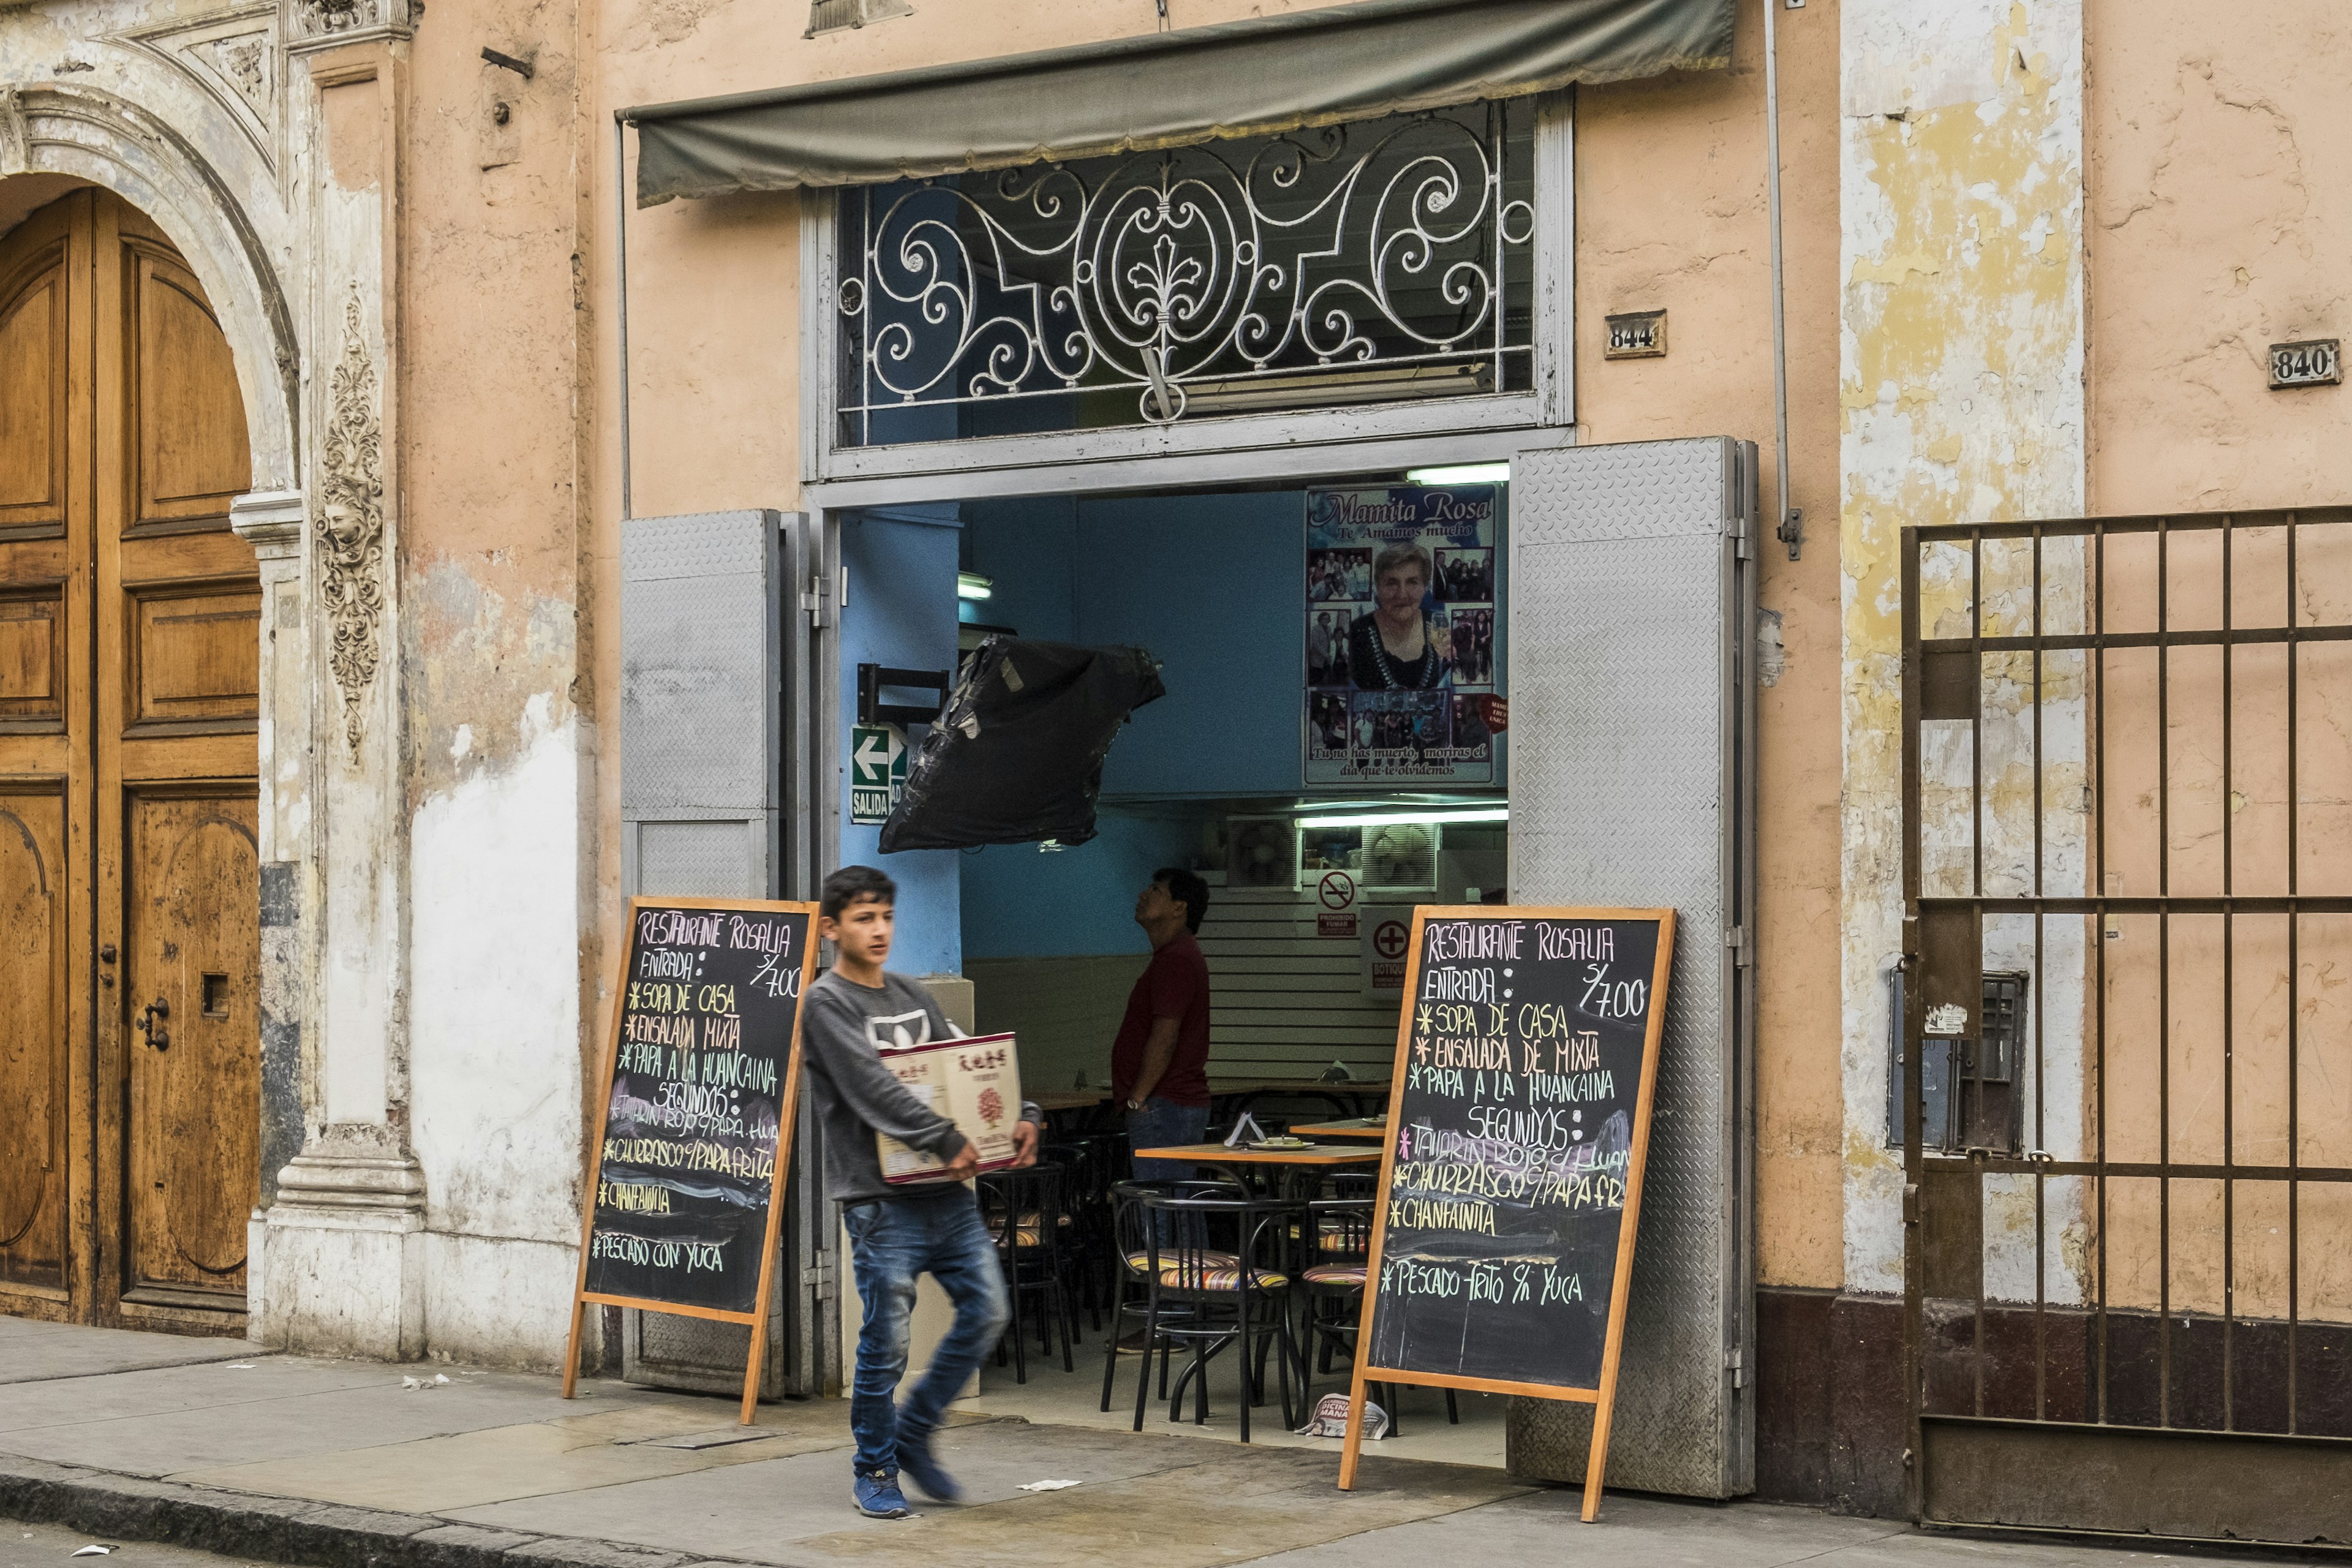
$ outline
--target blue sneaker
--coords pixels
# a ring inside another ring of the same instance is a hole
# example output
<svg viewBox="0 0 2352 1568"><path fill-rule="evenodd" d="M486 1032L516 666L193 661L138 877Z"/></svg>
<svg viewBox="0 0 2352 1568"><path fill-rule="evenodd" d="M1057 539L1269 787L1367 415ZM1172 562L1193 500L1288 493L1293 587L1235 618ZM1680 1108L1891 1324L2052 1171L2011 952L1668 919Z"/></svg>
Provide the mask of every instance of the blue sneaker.
<svg viewBox="0 0 2352 1568"><path fill-rule="evenodd" d="M909 1517L913 1511L900 1489L897 1472L891 1470L859 1471L855 1476L854 1499L857 1511L870 1518L895 1519Z"/></svg>
<svg viewBox="0 0 2352 1568"><path fill-rule="evenodd" d="M929 1432L910 1432L902 1425L898 1433L896 1454L900 1469L929 1497L940 1502L954 1503L962 1500L962 1489L940 1466L931 1452Z"/></svg>

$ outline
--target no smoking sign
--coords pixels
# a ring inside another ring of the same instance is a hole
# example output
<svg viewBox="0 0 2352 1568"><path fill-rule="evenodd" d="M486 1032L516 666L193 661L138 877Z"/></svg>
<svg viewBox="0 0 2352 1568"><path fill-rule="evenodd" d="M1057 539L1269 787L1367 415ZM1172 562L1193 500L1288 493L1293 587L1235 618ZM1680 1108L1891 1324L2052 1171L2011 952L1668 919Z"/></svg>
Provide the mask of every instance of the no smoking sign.
<svg viewBox="0 0 2352 1568"><path fill-rule="evenodd" d="M1350 939L1358 936L1358 918L1353 907L1356 891L1354 879L1345 871L1333 870L1324 874L1317 886L1317 897L1321 907L1317 915L1318 937Z"/></svg>

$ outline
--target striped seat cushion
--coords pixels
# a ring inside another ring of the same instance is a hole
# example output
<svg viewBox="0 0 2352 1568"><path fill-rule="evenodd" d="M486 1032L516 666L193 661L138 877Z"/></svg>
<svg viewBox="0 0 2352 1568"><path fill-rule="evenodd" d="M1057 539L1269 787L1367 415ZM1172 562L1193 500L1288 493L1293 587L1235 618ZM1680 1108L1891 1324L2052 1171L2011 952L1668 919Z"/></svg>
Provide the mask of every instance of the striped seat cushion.
<svg viewBox="0 0 2352 1568"><path fill-rule="evenodd" d="M1325 1253L1348 1253L1363 1251L1368 1244L1368 1232L1360 1227L1359 1234L1351 1239L1347 1226L1327 1222L1318 1226L1318 1251ZM1288 1232L1293 1240L1299 1239L1303 1226L1293 1223Z"/></svg>
<svg viewBox="0 0 2352 1568"><path fill-rule="evenodd" d="M1236 1255L1209 1248L1198 1255L1202 1265L1212 1270L1237 1268L1239 1260ZM1139 1273L1149 1272L1151 1258L1148 1252L1139 1250L1126 1253L1126 1263L1129 1268ZM1162 1256L1163 1270L1172 1272L1176 1266L1171 1253Z"/></svg>
<svg viewBox="0 0 2352 1568"><path fill-rule="evenodd" d="M1041 1215L1036 1211L1027 1211L1020 1215L1015 1235L1015 1246L1024 1248L1033 1248L1042 1245ZM1003 1215L992 1215L989 1223L991 1233L1001 1240L1003 1235ZM1057 1216L1056 1230L1066 1231L1072 1223L1072 1217L1066 1214Z"/></svg>
<svg viewBox="0 0 2352 1568"><path fill-rule="evenodd" d="M1303 1272L1302 1278L1310 1284L1361 1287L1367 1280L1367 1266L1362 1263L1348 1264L1325 1264L1310 1267Z"/></svg>
<svg viewBox="0 0 2352 1568"><path fill-rule="evenodd" d="M1236 1292L1241 1287L1241 1271L1238 1267L1208 1267L1196 1277L1171 1264L1163 1268L1160 1279L1161 1288L1212 1292ZM1261 1291L1279 1290L1286 1287L1288 1279L1282 1273L1256 1268L1251 1272L1250 1289Z"/></svg>

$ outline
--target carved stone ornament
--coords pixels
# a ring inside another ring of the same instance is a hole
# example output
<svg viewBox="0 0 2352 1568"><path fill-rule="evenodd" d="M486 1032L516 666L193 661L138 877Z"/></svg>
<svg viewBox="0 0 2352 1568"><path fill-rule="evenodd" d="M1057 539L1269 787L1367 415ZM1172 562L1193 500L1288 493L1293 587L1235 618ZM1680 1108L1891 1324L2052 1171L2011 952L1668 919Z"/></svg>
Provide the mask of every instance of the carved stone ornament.
<svg viewBox="0 0 2352 1568"><path fill-rule="evenodd" d="M387 35L406 37L413 30L412 6L407 0L291 0L289 5L289 38L298 46L318 47L353 40L362 36Z"/></svg>
<svg viewBox="0 0 2352 1568"><path fill-rule="evenodd" d="M17 89L12 86L0 89L0 175L23 172L30 168L31 143L29 132Z"/></svg>
<svg viewBox="0 0 2352 1568"><path fill-rule="evenodd" d="M362 303L356 283L345 310L342 352L331 377L331 406L321 453L321 504L316 530L320 566L320 593L332 636L331 665L344 702L346 740L356 763L362 734L365 701L379 663L379 626L383 607L383 488L380 420L376 409L377 377L362 331Z"/></svg>
<svg viewBox="0 0 2352 1568"><path fill-rule="evenodd" d="M142 53L194 81L238 125L267 165L277 166L278 63L278 15L276 0L261 0L185 18L176 16L105 35L106 41Z"/></svg>

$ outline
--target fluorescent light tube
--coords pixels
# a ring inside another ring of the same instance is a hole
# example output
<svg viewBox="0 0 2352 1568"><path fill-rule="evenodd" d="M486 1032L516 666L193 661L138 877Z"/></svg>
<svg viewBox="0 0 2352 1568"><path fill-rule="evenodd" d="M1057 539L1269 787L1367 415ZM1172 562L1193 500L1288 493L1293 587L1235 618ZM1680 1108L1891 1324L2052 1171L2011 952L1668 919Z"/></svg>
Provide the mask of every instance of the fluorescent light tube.
<svg viewBox="0 0 2352 1568"><path fill-rule="evenodd" d="M959 572L957 595L963 600L986 600L992 595L993 579L979 573Z"/></svg>
<svg viewBox="0 0 2352 1568"><path fill-rule="evenodd" d="M1385 812L1307 816L1299 819L1299 826L1309 828L1462 823L1507 823L1510 810L1506 806L1448 808L1418 811Z"/></svg>
<svg viewBox="0 0 2352 1568"><path fill-rule="evenodd" d="M1430 486L1500 482L1508 481L1510 475L1510 465L1507 461L1427 468L1407 470L1405 477L1410 483Z"/></svg>

